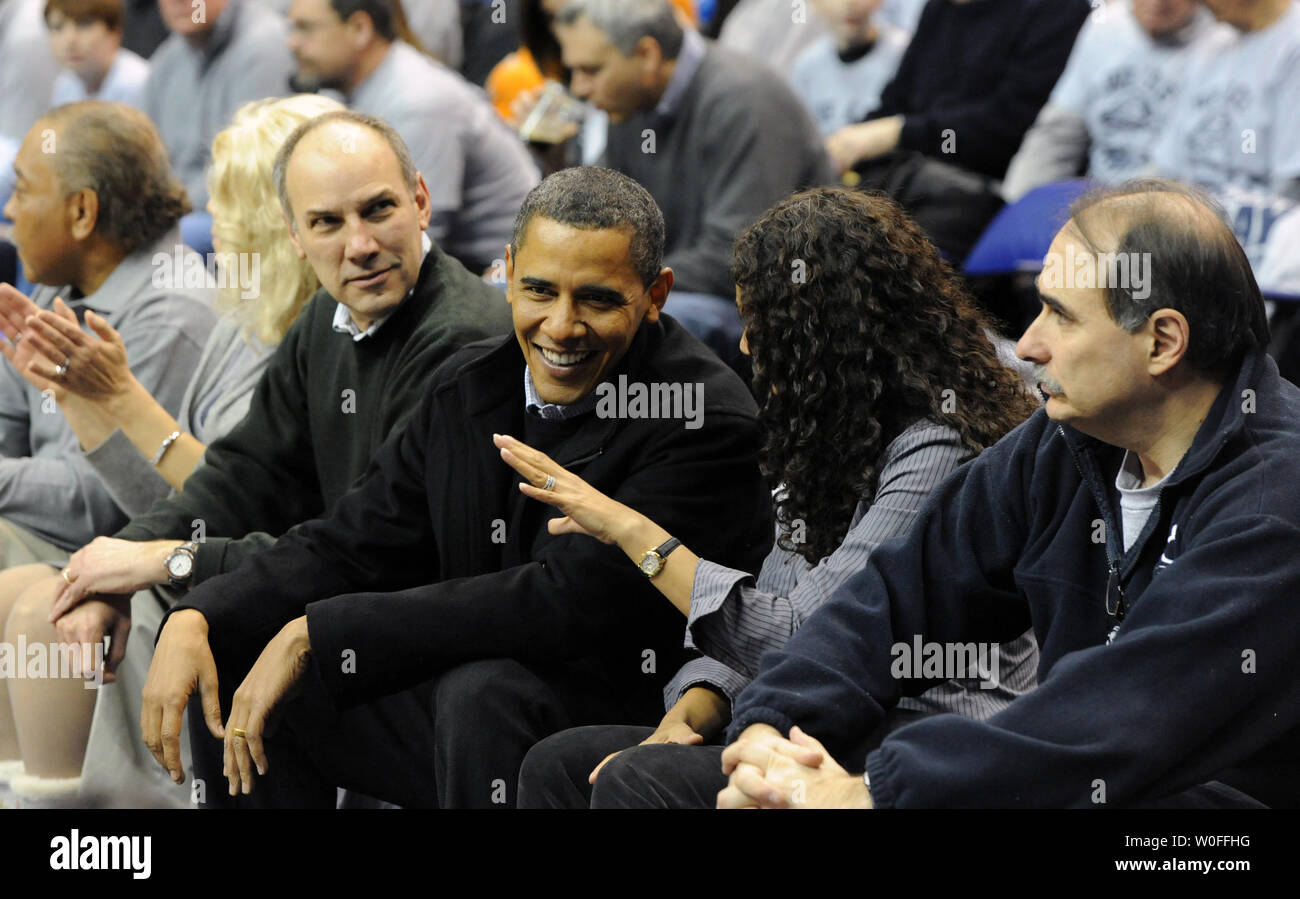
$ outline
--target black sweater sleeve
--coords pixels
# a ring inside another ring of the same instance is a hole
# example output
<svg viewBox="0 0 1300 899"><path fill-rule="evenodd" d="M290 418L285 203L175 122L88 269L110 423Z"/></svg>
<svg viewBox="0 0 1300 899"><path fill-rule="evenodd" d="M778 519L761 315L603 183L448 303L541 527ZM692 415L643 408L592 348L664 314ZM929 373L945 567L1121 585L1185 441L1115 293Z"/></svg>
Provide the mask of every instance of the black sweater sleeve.
<svg viewBox="0 0 1300 899"><path fill-rule="evenodd" d="M947 8L946 0L929 2L894 80L883 90L880 107L868 117L905 116L900 142L901 147L1001 179L1027 131L1050 94L1067 61L1075 39L1091 8L1085 0L985 0L979 5L999 8L977 28L964 27L969 10Z"/></svg>
<svg viewBox="0 0 1300 899"><path fill-rule="evenodd" d="M114 535L119 538L138 541L158 539L202 539L196 556L195 584L214 575L273 542L274 538L293 524L319 514L322 502L312 454L310 430L305 428L307 390L302 378L310 316L320 312L319 307L304 314L277 348L253 394L248 414L232 431L208 447L202 464L186 481L183 491L158 501L148 512L135 518Z"/></svg>

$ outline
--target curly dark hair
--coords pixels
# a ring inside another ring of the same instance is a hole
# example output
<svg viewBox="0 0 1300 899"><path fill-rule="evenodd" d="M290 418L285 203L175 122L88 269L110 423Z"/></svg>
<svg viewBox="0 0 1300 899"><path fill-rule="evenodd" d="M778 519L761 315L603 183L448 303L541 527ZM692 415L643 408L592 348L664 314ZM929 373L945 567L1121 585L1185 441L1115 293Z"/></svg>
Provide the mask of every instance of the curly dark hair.
<svg viewBox="0 0 1300 899"><path fill-rule="evenodd" d="M738 289L764 435L763 472L773 487L784 486L776 511L782 532L777 544L814 564L837 547L848 530L858 499L875 494L878 460L888 443L919 417L952 425L974 453L987 448L1030 415L1036 406L1018 375L1001 364L986 332L986 321L923 232L894 201L881 194L824 187L794 194L768 210L737 239L731 272ZM804 538L797 546L791 538L792 522L803 521Z"/></svg>

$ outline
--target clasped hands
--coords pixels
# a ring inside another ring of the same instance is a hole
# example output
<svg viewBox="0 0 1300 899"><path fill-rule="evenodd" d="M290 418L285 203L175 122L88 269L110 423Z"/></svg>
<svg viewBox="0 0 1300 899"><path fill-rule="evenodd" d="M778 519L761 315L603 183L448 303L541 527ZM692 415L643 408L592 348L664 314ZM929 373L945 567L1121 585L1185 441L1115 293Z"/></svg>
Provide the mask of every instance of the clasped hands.
<svg viewBox="0 0 1300 899"><path fill-rule="evenodd" d="M729 776L728 786L718 793L717 807L721 809L744 808L872 808L870 794L862 778L849 773L835 761L823 745L796 726L792 728L788 740L775 728L765 724L750 725L722 754L722 771Z"/></svg>

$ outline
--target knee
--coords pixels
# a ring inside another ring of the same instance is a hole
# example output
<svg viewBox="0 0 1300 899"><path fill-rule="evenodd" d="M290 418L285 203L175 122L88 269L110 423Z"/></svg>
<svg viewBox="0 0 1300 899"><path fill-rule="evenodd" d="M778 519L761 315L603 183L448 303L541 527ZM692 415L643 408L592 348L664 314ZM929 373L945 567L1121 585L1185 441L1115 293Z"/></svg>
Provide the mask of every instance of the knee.
<svg viewBox="0 0 1300 899"><path fill-rule="evenodd" d="M60 581L59 577L47 577L29 586L19 594L9 611L7 623L4 629L6 639L12 642L20 635L25 635L28 640L52 638L55 630L54 625L47 620Z"/></svg>
<svg viewBox="0 0 1300 899"><path fill-rule="evenodd" d="M463 664L448 670L438 680L436 691L436 707L439 718L460 713L478 717L489 709L528 709L545 687L520 662L510 659L483 659Z"/></svg>

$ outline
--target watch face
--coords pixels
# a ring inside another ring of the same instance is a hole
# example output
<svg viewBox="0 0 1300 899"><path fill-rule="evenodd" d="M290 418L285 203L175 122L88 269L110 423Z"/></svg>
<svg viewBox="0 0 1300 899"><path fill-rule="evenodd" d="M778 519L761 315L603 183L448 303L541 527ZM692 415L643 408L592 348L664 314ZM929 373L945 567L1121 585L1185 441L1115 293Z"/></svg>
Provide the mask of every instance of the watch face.
<svg viewBox="0 0 1300 899"><path fill-rule="evenodd" d="M187 576L190 573L192 562L188 555L179 553L169 556L166 566L170 575L178 578Z"/></svg>
<svg viewBox="0 0 1300 899"><path fill-rule="evenodd" d="M648 576L654 576L661 568L663 563L661 557L652 552L648 552L643 558L639 565L640 570Z"/></svg>

